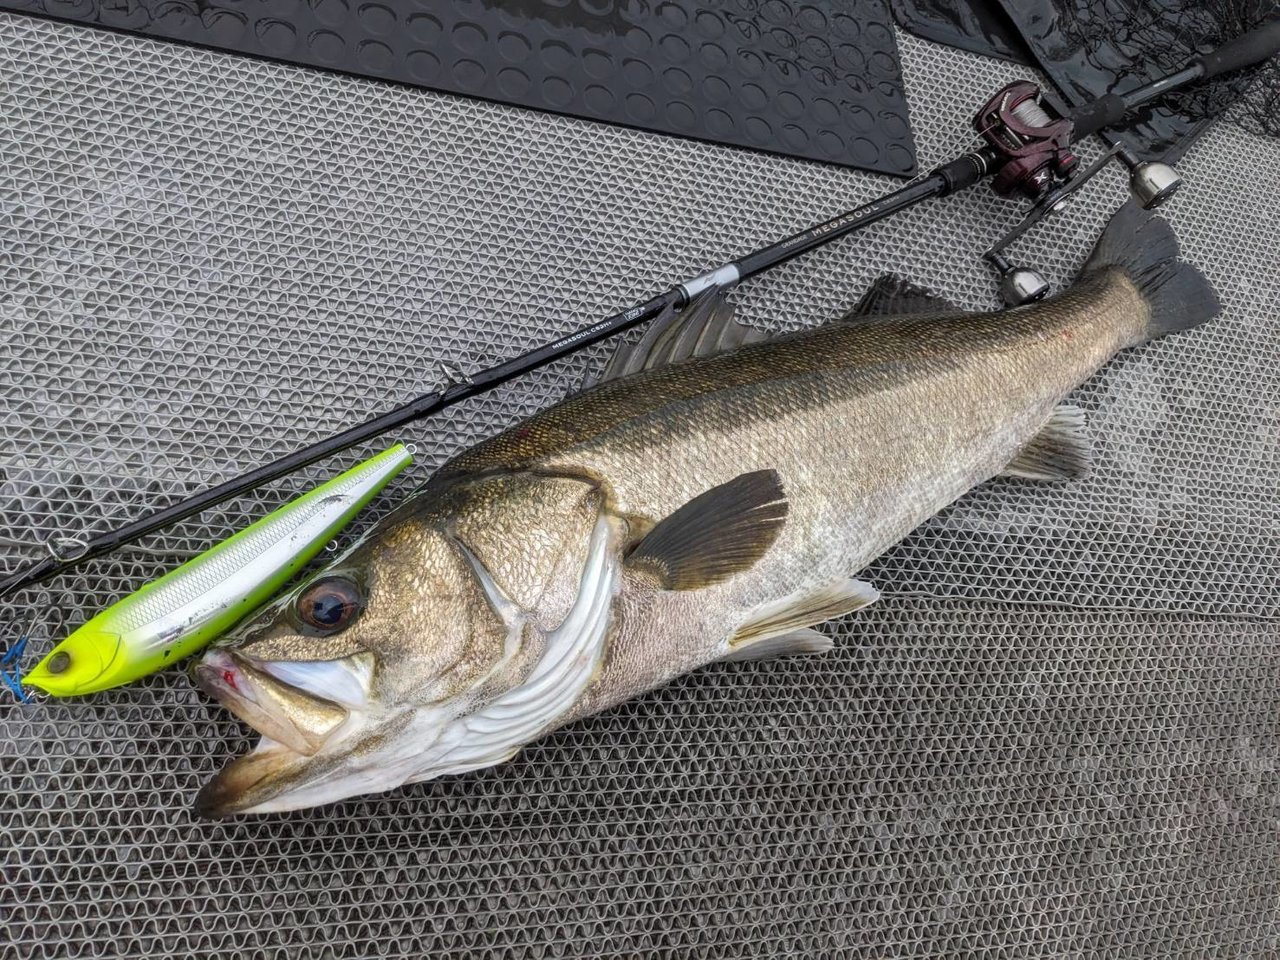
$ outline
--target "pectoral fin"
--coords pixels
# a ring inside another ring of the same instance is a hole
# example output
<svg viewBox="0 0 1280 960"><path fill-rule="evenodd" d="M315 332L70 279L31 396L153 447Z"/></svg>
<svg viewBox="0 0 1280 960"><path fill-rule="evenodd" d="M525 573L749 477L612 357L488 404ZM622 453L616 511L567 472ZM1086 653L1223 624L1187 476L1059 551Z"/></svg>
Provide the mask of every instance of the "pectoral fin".
<svg viewBox="0 0 1280 960"><path fill-rule="evenodd" d="M735 651L786 636L795 636L799 628L806 627L853 612L876 601L880 596L876 588L866 582L850 578L834 581L822 587L793 594L759 608L735 632L729 643Z"/></svg>
<svg viewBox="0 0 1280 960"><path fill-rule="evenodd" d="M654 574L666 590L693 590L718 583L750 568L772 547L788 515L788 503L777 471L765 470L741 475L694 498L658 523L628 554L627 565Z"/></svg>
<svg viewBox="0 0 1280 960"><path fill-rule="evenodd" d="M1056 409L1044 426L1001 472L1000 476L1049 481L1076 479L1087 474L1091 459L1090 445L1085 430L1085 413L1080 408L1069 404L1063 404Z"/></svg>

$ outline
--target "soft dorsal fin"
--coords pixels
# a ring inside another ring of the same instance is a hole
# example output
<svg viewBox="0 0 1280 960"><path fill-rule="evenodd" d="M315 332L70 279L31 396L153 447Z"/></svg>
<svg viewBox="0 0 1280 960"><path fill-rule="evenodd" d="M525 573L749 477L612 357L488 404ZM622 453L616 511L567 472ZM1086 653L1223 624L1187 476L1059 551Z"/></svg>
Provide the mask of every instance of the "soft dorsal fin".
<svg viewBox="0 0 1280 960"><path fill-rule="evenodd" d="M922 287L891 273L877 278L854 307L841 318L839 322L852 322L869 317L894 315L952 313L962 312L958 306Z"/></svg>
<svg viewBox="0 0 1280 960"><path fill-rule="evenodd" d="M666 308L649 326L642 337L634 344L623 344L615 351L598 380L586 379L583 388L657 367L696 357L705 357L729 351L743 345L767 339L767 335L759 329L742 323L735 318L735 309L727 300L723 290L711 289L701 294L682 309Z"/></svg>
<svg viewBox="0 0 1280 960"><path fill-rule="evenodd" d="M1091 449L1085 426L1085 412L1072 404L1063 404L1057 407L1041 429L1001 472L1000 476L1034 480L1055 481L1081 478L1087 474L1091 463Z"/></svg>
<svg viewBox="0 0 1280 960"><path fill-rule="evenodd" d="M627 565L656 575L664 589L692 590L718 583L753 566L775 542L790 509L777 471L763 470L742 475L697 496L658 523L628 554Z"/></svg>

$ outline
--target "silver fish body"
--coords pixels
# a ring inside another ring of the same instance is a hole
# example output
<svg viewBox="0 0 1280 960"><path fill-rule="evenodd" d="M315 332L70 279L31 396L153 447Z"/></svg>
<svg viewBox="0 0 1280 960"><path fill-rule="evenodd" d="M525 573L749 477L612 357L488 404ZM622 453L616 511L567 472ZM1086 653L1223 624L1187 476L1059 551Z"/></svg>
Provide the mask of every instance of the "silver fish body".
<svg viewBox="0 0 1280 960"><path fill-rule="evenodd" d="M1217 305L1203 277L1176 261L1176 243L1166 225L1129 208L1114 219L1078 284L1050 302L994 314L967 314L951 309L864 317L703 357L708 344L743 341L720 304L709 300L641 342L652 362L576 396L457 457L339 561L206 656L197 672L201 685L268 736L255 752L232 763L202 791L196 807L208 815L292 809L498 763L547 731L717 660L823 651L831 642L810 627L874 601L876 590L850 577L933 513L999 472L1048 478L1070 474L1082 458L1077 416L1057 411L1062 398L1119 350L1211 317Z"/></svg>

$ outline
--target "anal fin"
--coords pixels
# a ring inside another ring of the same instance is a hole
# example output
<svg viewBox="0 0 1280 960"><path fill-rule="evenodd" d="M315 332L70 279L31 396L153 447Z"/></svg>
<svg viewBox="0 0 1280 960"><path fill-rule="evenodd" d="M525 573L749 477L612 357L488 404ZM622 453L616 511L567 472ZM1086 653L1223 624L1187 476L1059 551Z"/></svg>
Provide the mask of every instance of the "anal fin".
<svg viewBox="0 0 1280 960"><path fill-rule="evenodd" d="M863 581L849 578L837 580L818 588L799 592L758 608L748 620L737 628L730 640L730 646L736 654L740 649L792 634L799 630L858 610L876 601L880 595L874 586Z"/></svg>
<svg viewBox="0 0 1280 960"><path fill-rule="evenodd" d="M1085 429L1085 415L1083 410L1071 404L1062 404L1056 409L1042 428L1001 472L1000 476L1047 481L1056 481L1081 478L1088 473L1091 460L1090 444Z"/></svg>
<svg viewBox="0 0 1280 960"><path fill-rule="evenodd" d="M808 627L784 634L763 638L736 648L732 652L721 658L722 662L736 662L767 659L786 656L824 654L833 649L834 643L831 638Z"/></svg>

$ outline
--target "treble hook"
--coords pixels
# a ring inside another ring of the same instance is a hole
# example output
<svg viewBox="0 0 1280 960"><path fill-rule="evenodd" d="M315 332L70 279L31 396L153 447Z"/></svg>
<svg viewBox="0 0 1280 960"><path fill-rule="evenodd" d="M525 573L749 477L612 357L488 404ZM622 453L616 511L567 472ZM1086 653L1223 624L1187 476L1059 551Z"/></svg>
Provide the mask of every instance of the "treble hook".
<svg viewBox="0 0 1280 960"><path fill-rule="evenodd" d="M34 614L16 643L0 656L0 678L20 703L31 703L33 698L22 686L22 678L21 659L30 638L31 629L35 622Z"/></svg>

